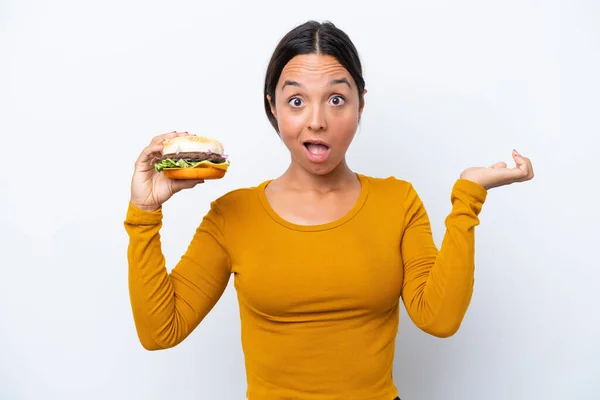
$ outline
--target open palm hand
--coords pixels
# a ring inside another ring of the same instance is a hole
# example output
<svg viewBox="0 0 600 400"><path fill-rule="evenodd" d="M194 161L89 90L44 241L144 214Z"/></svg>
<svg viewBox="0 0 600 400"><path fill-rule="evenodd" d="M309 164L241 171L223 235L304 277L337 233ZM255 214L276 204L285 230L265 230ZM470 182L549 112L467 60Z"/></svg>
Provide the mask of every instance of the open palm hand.
<svg viewBox="0 0 600 400"><path fill-rule="evenodd" d="M508 185L517 182L522 182L530 180L534 177L533 167L531 161L521 155L514 149L512 155L517 166L509 169L505 162L499 162L488 167L472 167L465 170L461 173L460 178L470 180L481 185L487 189Z"/></svg>

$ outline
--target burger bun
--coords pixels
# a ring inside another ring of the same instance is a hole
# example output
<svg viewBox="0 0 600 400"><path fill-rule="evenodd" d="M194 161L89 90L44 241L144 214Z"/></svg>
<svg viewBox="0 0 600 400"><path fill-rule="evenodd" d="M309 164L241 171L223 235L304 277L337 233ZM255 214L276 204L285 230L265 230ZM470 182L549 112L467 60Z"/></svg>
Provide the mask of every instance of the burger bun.
<svg viewBox="0 0 600 400"><path fill-rule="evenodd" d="M210 152L220 154L224 154L224 149L221 143L214 138L192 135L185 136L180 136L167 139L163 142L162 154L175 154L181 152Z"/></svg>
<svg viewBox="0 0 600 400"><path fill-rule="evenodd" d="M226 172L225 170L210 167L206 167L196 168L168 168L163 171L165 178L172 179L220 179L224 177Z"/></svg>

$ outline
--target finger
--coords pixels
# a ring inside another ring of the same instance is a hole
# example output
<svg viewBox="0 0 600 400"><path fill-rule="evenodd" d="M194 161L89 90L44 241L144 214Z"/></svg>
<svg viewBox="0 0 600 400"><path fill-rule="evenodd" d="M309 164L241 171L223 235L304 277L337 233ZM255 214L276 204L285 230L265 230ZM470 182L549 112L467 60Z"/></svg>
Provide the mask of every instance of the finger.
<svg viewBox="0 0 600 400"><path fill-rule="evenodd" d="M161 144L167 139L169 139L175 137L189 135L188 131L184 132L172 131L167 133L156 136L151 140L151 144Z"/></svg>
<svg viewBox="0 0 600 400"><path fill-rule="evenodd" d="M530 168L528 169L532 169L531 166L531 161L526 157L520 154L517 150L513 150L513 157L515 160L518 166L526 166Z"/></svg>
<svg viewBox="0 0 600 400"><path fill-rule="evenodd" d="M497 182L501 182L503 184L511 184L517 182L521 180L523 176L523 171L517 168L499 168L494 170L495 174L495 178Z"/></svg>
<svg viewBox="0 0 600 400"><path fill-rule="evenodd" d="M156 144L163 141L168 138L173 137L178 133L176 131L172 131L167 133L166 133L155 136L151 139L150 144L150 145L155 144Z"/></svg>
<svg viewBox="0 0 600 400"><path fill-rule="evenodd" d="M527 177L529 179L533 178L534 175L533 168L531 161L529 158L519 155L520 158L524 169L526 170L528 174Z"/></svg>
<svg viewBox="0 0 600 400"><path fill-rule="evenodd" d="M199 184L203 183L205 181L202 179L182 179L180 180L173 180L172 186L174 191L180 191L180 190L192 188Z"/></svg>
<svg viewBox="0 0 600 400"><path fill-rule="evenodd" d="M516 169L523 171L523 178L526 179L531 179L533 176L533 168L530 160L527 158L521 155L515 150L514 153L513 157L517 166L516 165Z"/></svg>
<svg viewBox="0 0 600 400"><path fill-rule="evenodd" d="M163 146L162 144L151 144L144 148L138 159L135 163L141 164L145 164L154 160L156 157L160 155L162 150Z"/></svg>
<svg viewBox="0 0 600 400"><path fill-rule="evenodd" d="M527 179L530 173L526 163L522 157L515 156L515 161L516 165L514 168L506 169L510 172L511 180L514 182L519 182Z"/></svg>
<svg viewBox="0 0 600 400"><path fill-rule="evenodd" d="M150 143L142 152L136 162L139 163L145 163L153 161L161 152L163 148L164 141L170 138L181 136L189 135L188 131L184 132L173 131L168 133L167 133L154 137Z"/></svg>

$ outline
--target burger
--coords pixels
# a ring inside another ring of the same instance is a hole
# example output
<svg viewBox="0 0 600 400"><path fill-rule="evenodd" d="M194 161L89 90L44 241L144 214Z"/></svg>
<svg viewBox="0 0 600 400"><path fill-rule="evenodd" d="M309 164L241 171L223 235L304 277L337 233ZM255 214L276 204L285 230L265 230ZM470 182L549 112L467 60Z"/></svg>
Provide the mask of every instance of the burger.
<svg viewBox="0 0 600 400"><path fill-rule="evenodd" d="M154 167L157 172L162 172L165 177L172 179L219 179L223 177L227 171L229 165L229 161L221 143L215 139L196 135L187 135L166 139L163 143L162 155L154 160Z"/></svg>

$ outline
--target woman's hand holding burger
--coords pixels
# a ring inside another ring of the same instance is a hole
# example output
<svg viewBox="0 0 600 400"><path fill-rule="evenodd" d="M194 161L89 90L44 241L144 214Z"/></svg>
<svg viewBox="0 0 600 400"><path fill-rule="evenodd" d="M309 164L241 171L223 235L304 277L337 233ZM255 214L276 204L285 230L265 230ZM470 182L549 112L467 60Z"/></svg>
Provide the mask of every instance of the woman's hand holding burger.
<svg viewBox="0 0 600 400"><path fill-rule="evenodd" d="M148 146L144 148L135 163L134 173L131 182L131 196L130 200L133 205L138 208L145 211L154 211L160 208L163 203L176 193L184 189L191 188L204 181L204 179L170 179L164 176L164 174L157 171L155 167L155 160L162 155L163 144L165 140L176 137L190 135L186 132L171 132L154 137Z"/></svg>

